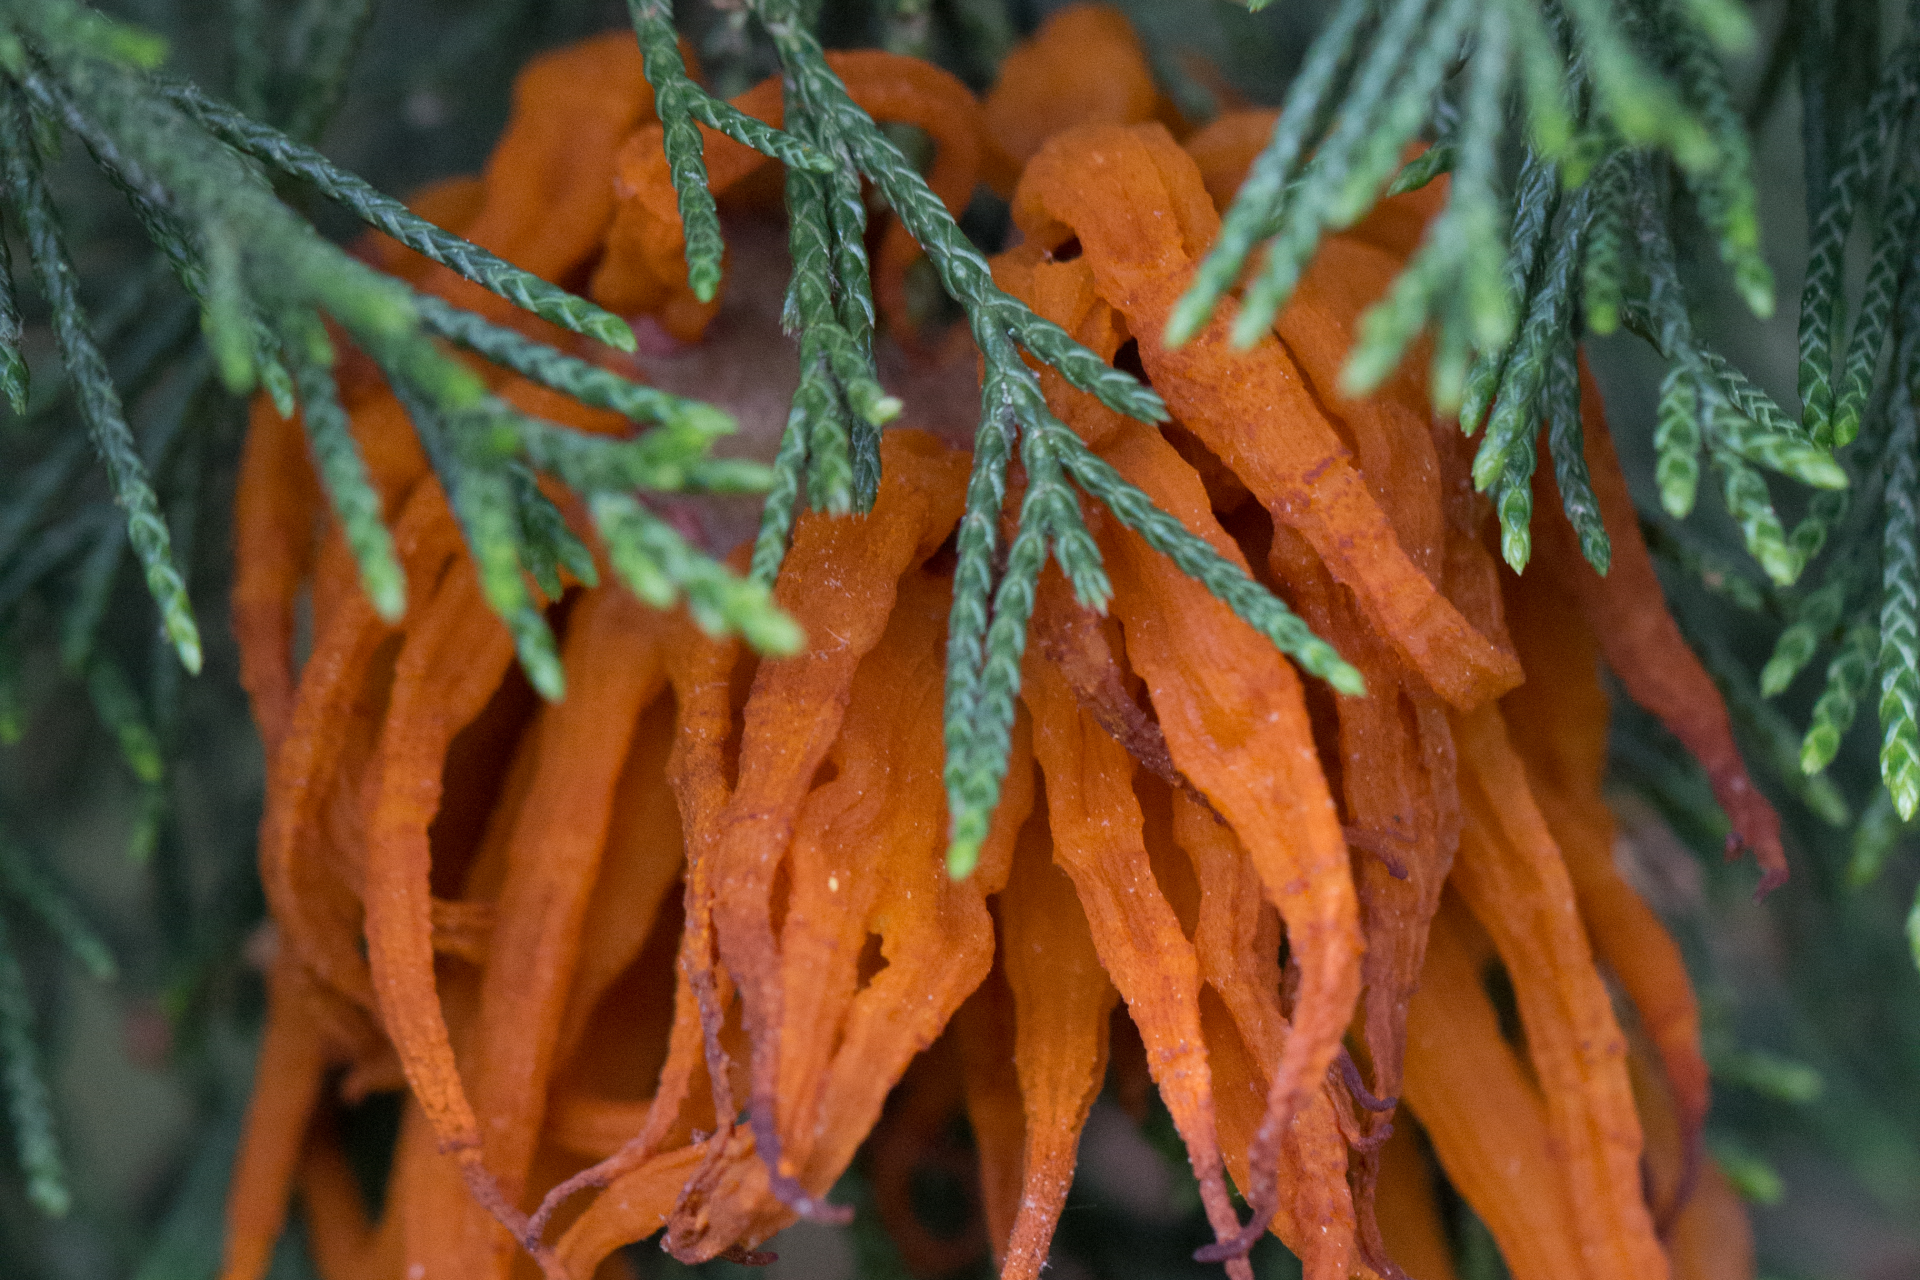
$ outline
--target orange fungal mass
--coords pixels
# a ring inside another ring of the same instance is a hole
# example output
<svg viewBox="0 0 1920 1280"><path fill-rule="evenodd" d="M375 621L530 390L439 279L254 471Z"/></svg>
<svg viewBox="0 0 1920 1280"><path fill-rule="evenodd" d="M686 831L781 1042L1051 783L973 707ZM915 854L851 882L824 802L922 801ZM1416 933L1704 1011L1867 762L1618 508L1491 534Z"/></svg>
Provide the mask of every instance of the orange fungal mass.
<svg viewBox="0 0 1920 1280"><path fill-rule="evenodd" d="M1053 569L1041 577L1002 803L974 874L948 879L941 715L954 534L965 504L967 454L907 426L883 434L880 495L866 517L801 516L775 594L809 637L799 656L767 660L606 584L547 599L569 694L547 706L529 689L397 401L347 359L341 388L408 573L409 611L390 625L363 599L292 422L257 404L242 464L233 615L269 768L260 864L275 924L268 1024L230 1202L224 1280L260 1280L294 1202L325 1280L590 1280L621 1247L654 1236L679 1259L745 1259L796 1217L844 1221L832 1191L857 1161L906 1263L933 1276L988 1250L1007 1280L1038 1276L1065 1203L1082 1130L1110 1072L1145 1071L1184 1146L1215 1241L1200 1254L1246 1278L1250 1246L1273 1231L1315 1279L1452 1280L1445 1205L1462 1201L1488 1226L1516 1280L1734 1280L1752 1273L1743 1212L1701 1147L1708 1098L1696 1007L1674 942L1613 864L1614 824L1603 798L1608 711L1603 665L1698 756L1769 884L1784 873L1775 820L1734 752L1725 708L1664 609L1589 378L1586 456L1614 544L1606 578L1585 566L1542 469L1536 565L1522 578L1499 564L1491 509L1466 480L1472 443L1432 415L1417 371L1358 401L1338 389L1359 314L1384 291L1436 205L1431 191L1396 198L1326 246L1271 332L1244 351L1228 341L1233 306L1182 348L1161 336L1272 116L1234 114L1177 142L1133 34L1115 10L1077 6L1012 55L984 108L948 74L895 54L832 54L856 102L931 135L933 190L957 210L983 176L1010 193L1017 241L993 262L997 283L1114 364L1140 371L1172 411L1162 428L1125 419L1041 369L1051 409L1121 476L1281 597L1365 676L1366 695L1346 698L1315 682L1134 532L1085 504L1115 591L1106 617L1085 611ZM614 35L543 57L522 76L509 129L482 179L438 186L419 207L520 264L695 341L715 312L686 289L680 221L637 53ZM406 1100L377 1214L346 1163L340 1108L385 1090ZM923 1165L978 1176L975 1234L940 1236L917 1220L908 1186ZM769 216L771 162L707 132L714 192L740 216ZM899 335L914 244L891 219L875 227L880 312ZM487 368L495 392L576 428L627 427ZM388 244L368 255L465 305L478 293ZM735 104L777 125L780 86L769 81ZM309 651L294 659L303 596L314 620Z"/></svg>

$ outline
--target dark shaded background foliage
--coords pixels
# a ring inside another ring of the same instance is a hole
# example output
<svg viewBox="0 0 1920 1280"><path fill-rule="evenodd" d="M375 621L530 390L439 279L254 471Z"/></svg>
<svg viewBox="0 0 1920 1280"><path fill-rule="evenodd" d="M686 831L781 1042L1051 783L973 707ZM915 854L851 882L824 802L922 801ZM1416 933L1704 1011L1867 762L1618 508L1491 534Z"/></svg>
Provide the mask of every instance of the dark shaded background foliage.
<svg viewBox="0 0 1920 1280"><path fill-rule="evenodd" d="M111 731L114 690L67 677L51 644L62 614L50 592L15 593L0 609L0 852L56 875L111 946L119 976L97 980L28 912L8 910L12 947L24 970L73 1198L62 1219L36 1212L16 1161L0 1158L0 1276L201 1280L217 1270L222 1195L248 1084L263 995L248 949L264 912L252 862L262 774L223 617L233 465L244 411L200 377L195 310L155 269L146 239L118 196L72 146L50 174L91 309L116 339L107 345L137 429L178 416L189 424L157 480L202 621L206 670L187 678L170 657L129 561L120 565L97 643L145 701L164 767L139 778ZM1753 1199L1765 1276L1875 1279L1920 1275L1920 985L1902 927L1920 866L1877 794L1876 736L1853 734L1831 774L1850 817L1779 769L1780 723L1735 700L1736 722L1786 820L1795 879L1762 906L1751 902L1752 871L1719 861L1725 827L1692 763L1647 719L1622 702L1615 729L1615 781L1640 883L1681 938L1701 989L1716 1086L1713 1149ZM389 0L378 7L325 150L387 192L480 167L503 122L513 73L534 52L625 22L624 5L600 0ZM1784 305L1764 324L1741 307L1699 228L1679 246L1705 337L1781 401L1793 403L1794 307L1807 252L1798 95L1771 51L1789 6L1773 0L1752 7L1763 40L1733 74L1755 124L1766 250ZM1781 605L1744 563L1739 530L1717 507L1675 527L1654 501L1651 426L1661 369L1639 340L1618 335L1592 344L1625 460L1666 550L1674 609L1708 658L1749 685L1772 647ZM1175 1149L1137 1138L1104 1103L1088 1133L1084 1177L1061 1224L1058 1269L1071 1276L1192 1276L1196 1202ZM1219 0L1132 0L1128 4L1171 94L1196 116L1230 95L1276 103L1327 5L1292 2L1252 16ZM289 3L130 0L102 7L170 38L173 68L217 90L229 86L245 13L264 15L263 47L286 50ZM843 1237L812 1227L786 1241L785 1276L905 1274L878 1233L859 1223ZM1037 0L932 3L934 54L978 86L989 79L995 42L952 21L960 9L995 9L1022 33L1055 5ZM773 63L719 5L681 7L721 93L757 80ZM77 424L60 405L0 423L0 524L27 465ZM884 0L833 0L821 28L830 45L886 40ZM1848 877L1861 820L1892 850L1879 880L1859 888ZM59 380L44 319L28 299L27 354L43 393ZM371 1162L397 1111L378 1099L353 1118L351 1137ZM74 511L104 496L104 481L82 470L60 500ZM294 1232L275 1267L280 1280L310 1275ZM932 1226L960 1191L935 1179L923 1189ZM1782 701L1788 719L1802 725L1816 690L1805 680ZM332 235L355 234L344 214L311 200L308 211ZM1290 1262L1276 1246L1256 1256L1263 1275L1287 1275ZM680 1269L645 1247L633 1259L643 1275ZM266 85L282 89L298 68L284 57ZM0 562L0 596L17 566ZM861 1203L857 1178L837 1197Z"/></svg>

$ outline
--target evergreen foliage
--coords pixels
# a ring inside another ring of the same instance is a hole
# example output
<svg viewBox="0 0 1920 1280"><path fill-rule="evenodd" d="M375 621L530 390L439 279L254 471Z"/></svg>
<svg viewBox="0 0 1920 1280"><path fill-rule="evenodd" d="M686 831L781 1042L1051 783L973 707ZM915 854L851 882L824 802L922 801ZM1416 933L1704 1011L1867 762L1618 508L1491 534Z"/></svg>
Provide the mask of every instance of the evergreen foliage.
<svg viewBox="0 0 1920 1280"><path fill-rule="evenodd" d="M378 363L410 406L482 571L488 599L514 631L529 676L544 695L559 697L562 684L553 641L521 578L542 565L587 563L557 536L563 530L533 486L509 482L547 428L490 396L477 377L430 342L429 334L447 335L540 381L653 423L668 439L637 438L606 452L683 455L704 449L725 415L636 387L575 360L533 354L511 333L442 305L431 306L321 239L271 193L270 174L304 181L410 247L550 322L627 350L634 341L623 321L425 222L285 133L217 102L192 86L151 75L163 50L156 42L67 3L21 5L3 61L14 85L7 107L5 156L12 213L25 229L65 360L164 624L189 672L200 666L198 633L150 483L76 292L54 205L39 174L39 141L61 127L78 137L128 200L200 312L212 369L234 395L263 385L284 415L295 407L291 360L315 409L309 426L329 494L362 564L364 586L389 617L404 607L404 587L353 445L321 385L335 356L322 316L334 322ZM291 129L312 134L323 120L341 73L306 78L283 111ZM746 592L717 624L732 627L773 607L764 595ZM669 472L630 465L613 469L639 487L654 488ZM353 41L330 28L312 36L319 59Z"/></svg>

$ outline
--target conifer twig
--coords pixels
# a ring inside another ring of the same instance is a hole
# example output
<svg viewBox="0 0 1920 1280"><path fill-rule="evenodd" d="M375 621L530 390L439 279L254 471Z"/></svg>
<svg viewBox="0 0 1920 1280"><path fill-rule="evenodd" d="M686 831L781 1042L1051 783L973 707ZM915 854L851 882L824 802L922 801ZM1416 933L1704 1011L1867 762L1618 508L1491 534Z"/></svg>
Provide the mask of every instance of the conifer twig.
<svg viewBox="0 0 1920 1280"><path fill-rule="evenodd" d="M57 340L96 448L105 465L117 501L126 511L131 542L142 564L150 590L161 609L163 624L184 666L197 673L201 665L201 645L182 577L172 558L169 533L123 413L121 403L79 304L76 281L27 130L26 111L14 96L0 103L0 138L11 205L25 229L37 275L51 307Z"/></svg>
<svg viewBox="0 0 1920 1280"><path fill-rule="evenodd" d="M747 0L773 42L786 77L788 134L831 163L823 172L788 160L787 190L793 269L783 319L800 344L800 380L776 457L752 559L752 580L771 585L802 502L830 514L865 511L878 487L878 427L899 410L875 379L871 347L874 317L865 251L861 178L868 179L927 254L944 288L960 305L986 361L981 420L957 547L959 558L949 632L945 730L951 873L969 873L998 799L1034 588L1049 556L1058 562L1084 604L1103 609L1110 588L1071 484L1102 500L1293 654L1311 656L1310 669L1350 683L1358 677L1262 589L1222 571L1200 538L1155 514L1150 502L1101 468L1052 417L1022 349L1117 411L1151 423L1167 413L1155 394L995 287L987 263L900 149L846 93L794 0ZM698 297L710 273L704 171L692 146L695 134L667 119L668 160L687 228L689 276ZM705 101L683 78L664 0L634 0L630 8L655 80L662 119ZM998 528L1016 444L1028 485L1003 563ZM1390 178L1397 156L1371 162L1382 185ZM636 582L648 581L647 560L634 555Z"/></svg>

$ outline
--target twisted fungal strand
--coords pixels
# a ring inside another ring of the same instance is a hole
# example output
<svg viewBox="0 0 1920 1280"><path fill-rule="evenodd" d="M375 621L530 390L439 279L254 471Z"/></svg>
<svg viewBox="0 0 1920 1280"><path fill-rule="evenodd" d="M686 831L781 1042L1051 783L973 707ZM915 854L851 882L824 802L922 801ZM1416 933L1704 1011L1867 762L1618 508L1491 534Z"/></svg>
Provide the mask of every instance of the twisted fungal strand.
<svg viewBox="0 0 1920 1280"><path fill-rule="evenodd" d="M390 624L364 600L293 423L256 404L237 503L235 624L270 767L260 860L276 931L261 1068L231 1191L224 1280L260 1280L296 1196L314 1261L326 1280L592 1278L623 1245L655 1236L680 1260L745 1259L796 1217L844 1221L830 1193L857 1159L908 1267L937 1275L989 1248L1006 1280L1037 1277L1065 1202L1081 1131L1110 1076L1124 1086L1134 1045L1188 1155L1215 1243L1200 1253L1245 1278L1250 1246L1271 1230L1317 1279L1453 1276L1444 1205L1462 1200L1486 1224L1516 1280L1750 1277L1746 1219L1700 1142L1708 1101L1695 1003L1674 942L1613 864L1614 824L1601 795L1609 709L1603 664L1699 758L1770 884L1784 874L1776 823L1734 752L1725 709L1663 607L1590 378L1582 413L1587 460L1614 545L1607 578L1588 568L1542 468L1535 566L1521 578L1498 562L1491 508L1470 486L1471 446L1405 371L1366 401L1336 390L1358 317L1414 250L1445 183L1394 199L1325 246L1271 332L1247 350L1232 343L1233 305L1184 347L1161 337L1272 117L1238 112L1192 132L1157 93L1118 13L1085 5L1059 15L1011 57L984 107L944 71L883 52L832 56L856 103L933 137L932 188L954 209L985 179L1011 195L1016 244L993 261L996 283L1116 366L1139 370L1172 410L1164 428L1129 421L1042 369L1049 407L1107 465L1285 601L1365 676L1361 698L1318 685L1137 534L1086 504L1114 590L1108 615L1087 613L1053 568L1040 579L1004 794L974 874L948 879L941 738L946 620L970 459L929 433L889 428L871 515L802 515L774 590L809 638L798 657L768 660L607 584L547 599L570 692L549 706L528 687L400 405L350 353L338 383L408 574L410 608ZM511 124L484 176L435 187L415 207L498 254L694 342L717 313L684 285L684 238L637 49L621 34L541 57L521 78ZM342 1109L391 1090L406 1099L376 1215L344 1158ZM907 1186L930 1161L978 1170L977 1220L958 1238L919 1222ZM765 217L779 190L768 161L707 132L712 189L731 217ZM892 333L907 329L907 274L919 250L895 222L876 227L876 296ZM631 428L474 359L499 396L567 426L614 434ZM469 289L387 242L365 248L382 266L465 305ZM779 124L778 84L736 98L740 110ZM314 639L295 663L296 615L306 599ZM549 491L590 547L591 528L558 488Z"/></svg>

